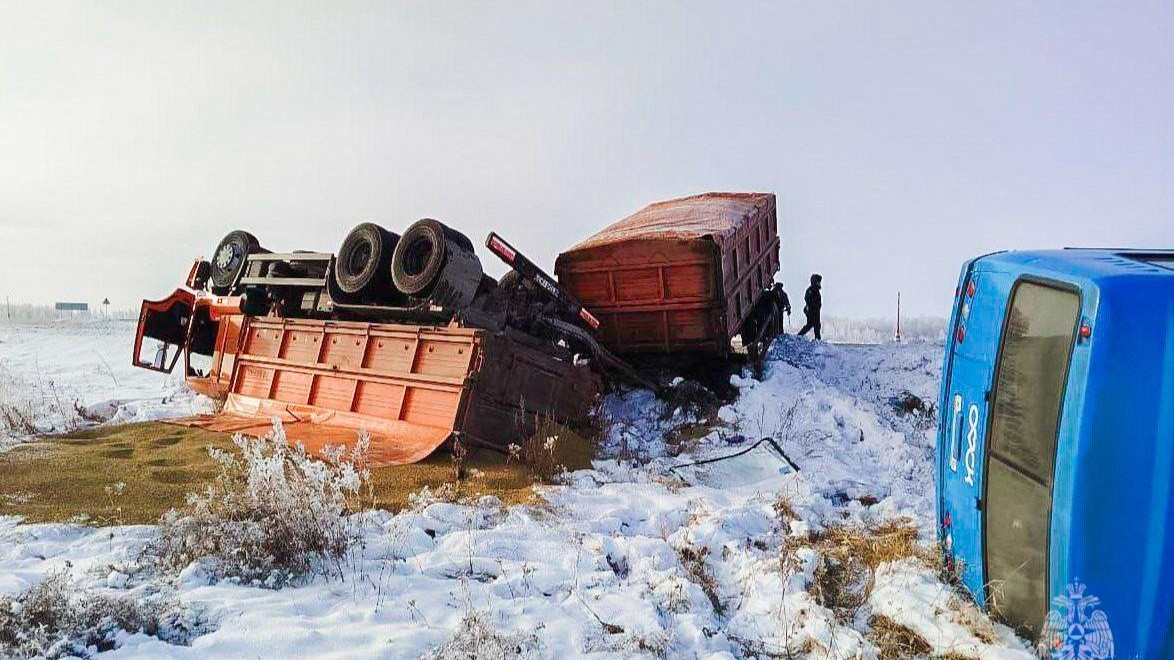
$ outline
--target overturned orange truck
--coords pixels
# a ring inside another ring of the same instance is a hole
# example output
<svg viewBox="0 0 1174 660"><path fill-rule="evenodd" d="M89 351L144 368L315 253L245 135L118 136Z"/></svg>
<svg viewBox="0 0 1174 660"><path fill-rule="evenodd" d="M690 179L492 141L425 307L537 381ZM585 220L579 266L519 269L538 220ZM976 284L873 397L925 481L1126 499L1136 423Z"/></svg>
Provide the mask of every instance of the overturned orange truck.
<svg viewBox="0 0 1174 660"><path fill-rule="evenodd" d="M212 430L259 435L281 418L288 438L316 451L326 444L351 444L362 429L371 436L368 460L373 466L418 462L450 440L500 449L529 435L544 419L574 424L587 418L602 387L618 382L653 388L657 386L595 339L601 321L571 293L501 237L491 232L484 245L512 268L500 281L486 275L468 237L436 220L425 219L412 224L401 236L372 223L361 223L346 236L337 252L269 252L249 232L235 231L224 237L209 260L196 259L183 285L165 299L142 303L133 356L135 366L170 373L182 357L184 376L192 389L224 400L222 411L175 421ZM757 286L750 298L770 295L770 290ZM721 328L733 327L714 317Z"/></svg>

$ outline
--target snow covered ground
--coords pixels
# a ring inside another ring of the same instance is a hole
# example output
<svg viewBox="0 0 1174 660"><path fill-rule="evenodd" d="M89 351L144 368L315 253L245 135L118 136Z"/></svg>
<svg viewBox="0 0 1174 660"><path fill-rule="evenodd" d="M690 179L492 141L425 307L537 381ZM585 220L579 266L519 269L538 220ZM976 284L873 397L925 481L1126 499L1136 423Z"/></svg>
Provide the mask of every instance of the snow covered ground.
<svg viewBox="0 0 1174 660"><path fill-rule="evenodd" d="M279 590L210 579L199 563L172 580L154 574L138 557L156 528L132 526L99 529L70 525L25 525L12 518L0 518L0 594L18 593L57 571L66 570L87 590L174 602L174 621L191 633L185 646L142 634L120 634L118 647L99 654L103 658L706 658L878 658L882 620L913 630L929 646L908 657L1034 658L1009 630L992 623L915 556L878 563L851 608L837 606L826 590L828 540L835 530L862 530L909 519L921 536L920 554L932 556L933 480L932 420L917 404L936 400L941 348L936 342L845 347L788 338L776 344L762 382L735 377L740 396L719 412L725 424L678 446L672 433L692 421L686 413L671 414L646 391L612 397L604 408L613 425L602 457L592 469L573 472L559 485L541 487L543 504L504 508L491 497L463 504L422 496L415 508L396 514L377 512L351 517L362 538L334 577ZM122 418L144 419L200 404L163 376L122 370L129 332L49 328L0 330L0 384L10 398L9 383L52 385L88 405L115 397ZM747 450L763 437L771 438L798 470L765 443L726 461L686 465ZM52 416L37 423L55 427Z"/></svg>
<svg viewBox="0 0 1174 660"><path fill-rule="evenodd" d="M134 333L134 322L89 320L80 322L37 321L22 323L0 323L0 451L11 446L30 431L41 433L66 431L102 421L130 422L194 414L208 409L210 402L190 391L179 376L166 375L132 367L130 363Z"/></svg>

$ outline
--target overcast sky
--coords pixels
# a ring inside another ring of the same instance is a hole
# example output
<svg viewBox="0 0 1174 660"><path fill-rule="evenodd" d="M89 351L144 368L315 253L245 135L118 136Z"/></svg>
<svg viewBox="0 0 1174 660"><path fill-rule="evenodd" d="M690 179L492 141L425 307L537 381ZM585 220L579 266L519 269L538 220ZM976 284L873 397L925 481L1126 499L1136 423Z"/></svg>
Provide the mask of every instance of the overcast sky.
<svg viewBox="0 0 1174 660"><path fill-rule="evenodd" d="M118 308L170 293L197 254L207 254L232 228L250 229L268 248L335 250L351 226L368 219L399 231L418 217L436 217L465 231L477 244L493 228L548 268L559 250L655 200L714 190L771 191L778 196L784 282L799 295L810 271L824 273L826 314L891 317L898 289L907 313L945 315L961 260L1001 248L1113 245L1174 248L1174 2L883 2L392 2L0 2L0 295L31 302L111 299ZM492 274L503 269L483 250Z"/></svg>

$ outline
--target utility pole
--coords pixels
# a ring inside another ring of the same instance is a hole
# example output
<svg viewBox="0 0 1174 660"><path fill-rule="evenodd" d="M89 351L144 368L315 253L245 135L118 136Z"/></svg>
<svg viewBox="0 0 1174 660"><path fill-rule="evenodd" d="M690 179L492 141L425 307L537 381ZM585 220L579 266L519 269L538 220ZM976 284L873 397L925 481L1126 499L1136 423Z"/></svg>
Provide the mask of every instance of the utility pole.
<svg viewBox="0 0 1174 660"><path fill-rule="evenodd" d="M898 290L897 297L897 306L896 325L895 340L899 343L901 340L901 328L900 305L900 299L901 295Z"/></svg>

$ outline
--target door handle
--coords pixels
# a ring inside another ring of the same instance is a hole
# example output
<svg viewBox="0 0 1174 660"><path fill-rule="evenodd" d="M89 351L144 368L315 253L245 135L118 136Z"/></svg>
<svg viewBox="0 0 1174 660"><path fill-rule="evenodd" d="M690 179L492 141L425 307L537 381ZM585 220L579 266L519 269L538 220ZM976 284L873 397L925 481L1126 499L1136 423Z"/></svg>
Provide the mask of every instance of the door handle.
<svg viewBox="0 0 1174 660"><path fill-rule="evenodd" d="M962 414L962 408L963 402L960 394L955 394L953 398L952 415L949 431L950 441L949 445L950 449L950 457L949 459L951 471L956 472L961 458L961 444L959 441L959 435L961 430Z"/></svg>

